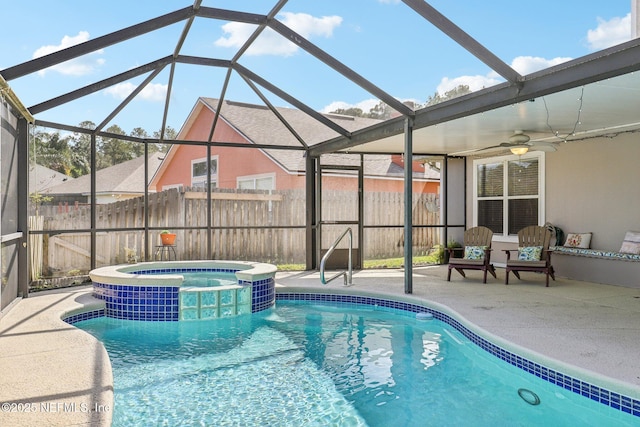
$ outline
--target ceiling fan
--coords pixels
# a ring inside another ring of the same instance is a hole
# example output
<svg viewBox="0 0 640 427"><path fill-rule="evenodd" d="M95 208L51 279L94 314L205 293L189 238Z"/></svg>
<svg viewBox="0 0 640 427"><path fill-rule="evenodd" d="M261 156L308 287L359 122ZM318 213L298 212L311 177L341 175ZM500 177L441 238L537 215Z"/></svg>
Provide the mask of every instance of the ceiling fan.
<svg viewBox="0 0 640 427"><path fill-rule="evenodd" d="M557 151L556 145L554 143L541 141L531 141L530 136L526 134L521 130L516 130L508 139L508 141L498 144L498 145L467 151L463 154L479 153L483 152L503 150L509 149L514 155L522 155L529 151L541 151L550 152ZM464 153L457 153L458 154L462 154Z"/></svg>

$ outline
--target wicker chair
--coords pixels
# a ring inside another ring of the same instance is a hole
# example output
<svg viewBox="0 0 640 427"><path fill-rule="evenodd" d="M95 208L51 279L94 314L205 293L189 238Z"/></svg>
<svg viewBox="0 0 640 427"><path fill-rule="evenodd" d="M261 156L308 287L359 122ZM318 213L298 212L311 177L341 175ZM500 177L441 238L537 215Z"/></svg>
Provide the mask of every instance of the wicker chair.
<svg viewBox="0 0 640 427"><path fill-rule="evenodd" d="M484 272L483 283L486 283L488 271L495 278L497 277L494 266L490 263L491 244L493 233L488 227L478 226L469 229L465 231L463 241L463 248L447 248L450 254L447 281L450 281L452 269L456 269L464 278L465 276L464 269L471 270L480 270ZM453 258L454 251L464 251L466 256L463 258ZM471 252L475 252L477 256L469 256Z"/></svg>
<svg viewBox="0 0 640 427"><path fill-rule="evenodd" d="M551 264L551 256L552 252L549 248L551 237L551 231L545 227L539 226L528 226L518 232L518 250L504 250L507 256L505 282L508 286L509 274L512 271L516 277L520 279L519 271L527 271L544 273L546 276L546 286L549 287L549 275L555 282L554 270ZM510 256L511 252L515 251L520 253L521 248L537 248L540 247L540 255L539 260L529 260L521 259L521 256L512 260Z"/></svg>

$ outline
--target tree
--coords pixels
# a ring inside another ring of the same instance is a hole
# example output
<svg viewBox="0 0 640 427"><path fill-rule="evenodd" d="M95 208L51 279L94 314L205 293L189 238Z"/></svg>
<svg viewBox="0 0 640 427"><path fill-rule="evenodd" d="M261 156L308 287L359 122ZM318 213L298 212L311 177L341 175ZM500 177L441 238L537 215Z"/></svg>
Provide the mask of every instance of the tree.
<svg viewBox="0 0 640 427"><path fill-rule="evenodd" d="M71 170L71 151L69 145L69 137L61 137L60 132L53 132L51 133L39 130L34 133L32 142L30 145L30 155L34 162L63 174L69 175Z"/></svg>
<svg viewBox="0 0 640 427"><path fill-rule="evenodd" d="M331 112L333 114L337 114L350 116L355 117L364 117L364 113L362 109L355 107L350 107L352 108L344 109L338 109Z"/></svg>
<svg viewBox="0 0 640 427"><path fill-rule="evenodd" d="M385 120L391 117L392 109L385 102L380 101L380 102L370 109L368 113L365 113L362 109L357 107L353 107L346 109L338 109L330 113L346 115L356 117L371 118L376 119Z"/></svg>
<svg viewBox="0 0 640 427"><path fill-rule="evenodd" d="M138 138L145 139L149 137L149 136L146 130L142 128L138 127L136 127L131 131L130 136L136 137Z"/></svg>
<svg viewBox="0 0 640 427"><path fill-rule="evenodd" d="M75 132L69 135L61 136L60 132L49 132L36 128L32 141L29 146L30 158L36 163L74 178L91 173L91 133L81 132ZM99 170L140 156L144 154L144 143L125 140L114 137L104 137L96 136L96 165ZM142 139L151 139L146 130L140 127L132 129L130 136ZM149 152L167 151L170 144L157 144L149 141ZM177 131L168 125L165 129L164 140L174 140L177 136ZM119 126L114 124L105 131L117 135L127 135ZM91 121L83 121L77 127L92 131L97 126ZM153 139L159 139L160 133L155 131Z"/></svg>
<svg viewBox="0 0 640 427"><path fill-rule="evenodd" d="M117 138L118 137L102 137L100 141L96 141L99 154L97 160L97 167L100 169L115 165L132 159L136 157L136 143ZM114 124L105 130L108 133L119 135L127 135L119 126Z"/></svg>
<svg viewBox="0 0 640 427"><path fill-rule="evenodd" d="M453 99L466 94L471 93L471 91L468 85L458 85L458 86L446 92L442 96L439 92L435 92L434 96L429 96L425 105L425 106L429 106L437 104L448 100Z"/></svg>
<svg viewBox="0 0 640 427"><path fill-rule="evenodd" d="M163 141L176 140L178 133L173 127L167 126L164 133ZM163 152L167 152L170 146L169 144L158 144L157 151ZM155 131L152 138L160 140L161 135L161 131Z"/></svg>
<svg viewBox="0 0 640 427"><path fill-rule="evenodd" d="M138 138L145 139L149 138L147 131L140 127L136 127L131 131L130 136L136 137ZM133 147L136 157L140 156L144 154L144 143L133 143ZM157 151L157 146L154 144L150 144L149 153Z"/></svg>
<svg viewBox="0 0 640 427"><path fill-rule="evenodd" d="M173 128L170 126L166 126L165 129L164 136L164 140L175 140L177 137L177 131ZM153 138L158 139L160 139L160 131L155 131L153 135Z"/></svg>
<svg viewBox="0 0 640 427"><path fill-rule="evenodd" d="M86 133L74 132L70 138L71 164L70 176L75 177L88 174L91 169L90 153L91 153L91 135ZM82 121L78 127L91 130L95 129L95 123L88 121Z"/></svg>
<svg viewBox="0 0 640 427"><path fill-rule="evenodd" d="M366 117L375 119L386 120L391 118L392 108L384 102L380 101L377 105L370 109L369 113Z"/></svg>

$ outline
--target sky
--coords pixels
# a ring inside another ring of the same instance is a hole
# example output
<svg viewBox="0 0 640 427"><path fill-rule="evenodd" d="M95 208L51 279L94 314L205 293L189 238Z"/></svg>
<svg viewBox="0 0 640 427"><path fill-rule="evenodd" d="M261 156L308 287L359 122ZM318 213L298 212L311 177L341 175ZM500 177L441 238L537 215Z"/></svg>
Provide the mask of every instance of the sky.
<svg viewBox="0 0 640 427"><path fill-rule="evenodd" d="M501 83L504 79L445 35L399 0L290 0L275 18L396 99L423 103L437 92L443 93L463 83L475 90ZM601 50L630 39L631 0L585 1L576 0L521 2L502 0L483 2L475 0L433 0L428 3L523 75ZM19 3L2 0L3 23L0 38L0 71L32 59L192 5L191 1L163 0L91 2L75 0L32 0L27 9ZM238 63L315 110L325 112L356 106L366 111L379 102L377 98L273 31L265 30ZM172 54L185 27L184 21L160 30L8 82L23 104L28 107ZM179 131L199 96L220 98L227 69L178 64L175 68L166 124ZM230 60L254 29L252 25L197 17L179 54ZM101 124L148 75L143 75L37 115L38 119L72 125L88 120ZM116 124L127 133L139 126L151 133L160 129L172 70L167 66L142 92L104 127ZM276 0L203 0L202 6L266 15L275 4ZM262 104L260 98L242 78L233 72L224 98L235 101ZM288 106L286 101L260 86L261 93L277 106Z"/></svg>

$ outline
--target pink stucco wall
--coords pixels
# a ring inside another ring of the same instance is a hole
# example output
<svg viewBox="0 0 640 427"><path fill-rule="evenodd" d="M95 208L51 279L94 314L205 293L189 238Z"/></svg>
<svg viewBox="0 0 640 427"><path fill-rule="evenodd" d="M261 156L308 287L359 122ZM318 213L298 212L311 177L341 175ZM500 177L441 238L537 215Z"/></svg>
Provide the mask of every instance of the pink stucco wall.
<svg viewBox="0 0 640 427"><path fill-rule="evenodd" d="M211 156L218 156L218 188L237 189L237 177L265 174L275 174L276 188L280 190L304 188L305 182L304 174L296 175L287 172L259 149L245 149L234 147L212 147ZM206 158L206 147L202 146L179 145L174 146L170 165L163 165L152 183L158 192L165 186L176 185L191 186L191 160ZM204 107L199 110L191 125L181 137L185 140L198 141L207 141L214 115L210 109ZM243 136L223 120L219 120L213 137L213 141L249 144ZM403 180L365 178L365 191L376 191L403 192ZM354 190L357 184L355 178L330 176L323 179L323 189ZM440 184L436 182L414 182L414 192L437 193ZM394 157L395 162L400 161ZM303 160L301 156L301 168ZM414 167L420 167L417 163Z"/></svg>
<svg viewBox="0 0 640 427"><path fill-rule="evenodd" d="M277 189L303 188L304 184L304 177L296 176L287 173L260 150L229 147L212 147L211 156L218 156L218 187L232 189L237 187L236 177L242 176L274 173ZM206 158L207 148L203 146L195 146L181 145L174 148L175 152L171 162L171 167L167 168L156 181L156 190L161 190L163 186L181 184L188 187L191 182L191 161L195 159ZM213 111L203 107L198 114L193 124L182 137L182 139L197 141L207 141L213 117ZM213 137L213 141L249 144L243 136L223 120L219 120Z"/></svg>

